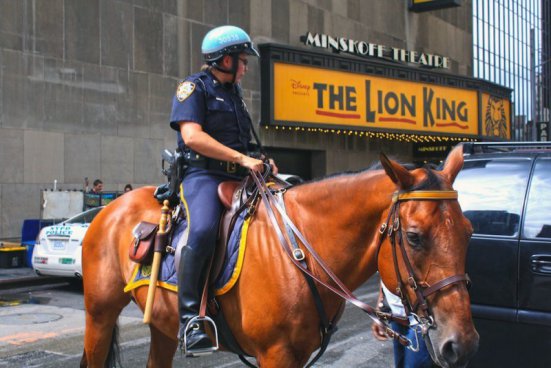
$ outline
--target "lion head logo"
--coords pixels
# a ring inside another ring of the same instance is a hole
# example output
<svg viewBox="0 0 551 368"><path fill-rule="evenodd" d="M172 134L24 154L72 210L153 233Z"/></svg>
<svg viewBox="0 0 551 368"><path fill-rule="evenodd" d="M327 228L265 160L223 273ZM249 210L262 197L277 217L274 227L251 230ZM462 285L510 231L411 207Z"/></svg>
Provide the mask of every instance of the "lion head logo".
<svg viewBox="0 0 551 368"><path fill-rule="evenodd" d="M503 99L492 96L490 96L486 107L485 118L484 122L485 128L485 133L487 136L496 137L507 139L507 120L506 116L504 103Z"/></svg>

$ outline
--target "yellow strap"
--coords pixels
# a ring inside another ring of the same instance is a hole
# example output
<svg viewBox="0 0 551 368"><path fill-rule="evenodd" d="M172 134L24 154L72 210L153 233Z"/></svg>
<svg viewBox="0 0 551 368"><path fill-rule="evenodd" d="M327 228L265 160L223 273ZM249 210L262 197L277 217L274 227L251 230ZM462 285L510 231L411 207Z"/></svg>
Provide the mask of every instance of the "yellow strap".
<svg viewBox="0 0 551 368"><path fill-rule="evenodd" d="M26 247L18 246L14 246L16 247L0 247L0 252L7 252L22 251L26 250Z"/></svg>
<svg viewBox="0 0 551 368"><path fill-rule="evenodd" d="M429 191L424 191L420 190L418 191L414 191L401 193L395 192L393 196L393 202L399 201L412 200L433 200L452 199L456 200L458 197L457 191L453 190Z"/></svg>

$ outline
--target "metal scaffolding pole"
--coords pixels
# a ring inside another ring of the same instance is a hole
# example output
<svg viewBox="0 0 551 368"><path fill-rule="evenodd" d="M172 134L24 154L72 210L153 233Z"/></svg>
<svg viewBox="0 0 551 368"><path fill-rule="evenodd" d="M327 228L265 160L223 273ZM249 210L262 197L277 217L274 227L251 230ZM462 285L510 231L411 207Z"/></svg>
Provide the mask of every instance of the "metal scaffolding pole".
<svg viewBox="0 0 551 368"><path fill-rule="evenodd" d="M536 75L535 70L536 66L535 55L535 32L534 28L531 28L530 33L530 67L531 101L531 118L532 122L531 131L531 141L537 141L536 129L536 125L537 121L536 117L537 113L536 98Z"/></svg>

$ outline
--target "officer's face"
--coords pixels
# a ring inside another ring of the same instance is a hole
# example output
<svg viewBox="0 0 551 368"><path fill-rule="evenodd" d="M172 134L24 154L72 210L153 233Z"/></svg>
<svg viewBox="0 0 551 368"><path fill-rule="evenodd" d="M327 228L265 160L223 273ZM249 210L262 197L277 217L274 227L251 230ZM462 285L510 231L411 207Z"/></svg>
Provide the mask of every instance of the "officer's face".
<svg viewBox="0 0 551 368"><path fill-rule="evenodd" d="M238 66L236 76L236 83L239 83L248 70L248 55L244 53L241 53L238 57Z"/></svg>

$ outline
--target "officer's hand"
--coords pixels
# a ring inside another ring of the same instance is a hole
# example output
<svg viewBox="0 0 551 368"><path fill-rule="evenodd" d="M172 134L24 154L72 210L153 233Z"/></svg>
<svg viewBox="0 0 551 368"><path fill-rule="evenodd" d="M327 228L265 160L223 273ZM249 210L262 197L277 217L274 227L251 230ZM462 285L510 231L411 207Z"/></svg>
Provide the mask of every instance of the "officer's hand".
<svg viewBox="0 0 551 368"><path fill-rule="evenodd" d="M380 341L384 341L388 340L388 338L386 334L385 329L384 327L376 323L373 323L371 327L372 333L375 338Z"/></svg>
<svg viewBox="0 0 551 368"><path fill-rule="evenodd" d="M277 166L272 158L269 158L268 161L271 167L271 172L273 175L277 175L279 171L278 167ZM266 162L266 156L263 154L261 154L260 159Z"/></svg>
<svg viewBox="0 0 551 368"><path fill-rule="evenodd" d="M276 165L274 160L270 158L269 161L270 167L271 165L271 170L273 175L277 175L279 170L278 171L278 167Z"/></svg>
<svg viewBox="0 0 551 368"><path fill-rule="evenodd" d="M252 171L260 172L261 173L262 172L264 168L263 161L255 158L253 158L242 154L239 164L244 167Z"/></svg>

